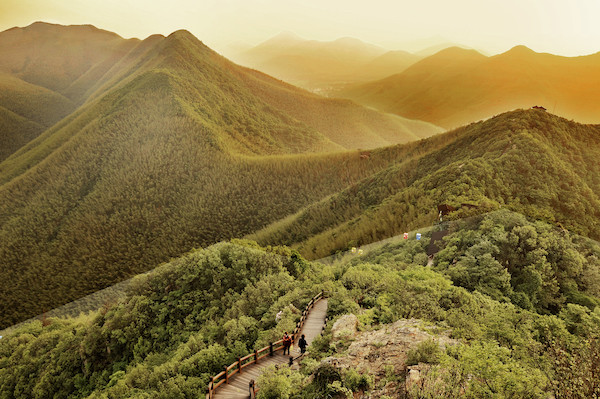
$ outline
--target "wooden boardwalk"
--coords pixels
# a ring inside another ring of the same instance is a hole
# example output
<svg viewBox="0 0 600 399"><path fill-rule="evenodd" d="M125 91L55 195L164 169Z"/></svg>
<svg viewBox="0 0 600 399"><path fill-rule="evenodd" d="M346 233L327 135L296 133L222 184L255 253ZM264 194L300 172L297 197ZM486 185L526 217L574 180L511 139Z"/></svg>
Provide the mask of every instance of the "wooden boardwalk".
<svg viewBox="0 0 600 399"><path fill-rule="evenodd" d="M213 398L220 399L246 399L250 397L249 392L249 385L251 380L257 381L266 368L273 365L285 365L289 364L289 355L282 355L282 351L277 351L273 356L269 356L262 359L258 363L244 369L243 372L229 378L229 383L221 386L215 393ZM321 334L325 319L328 305L327 299L323 298L318 301L310 311L303 327L299 335L304 334L309 346L307 350L310 351L310 346L313 340ZM290 354L295 358L301 354L296 341L294 347Z"/></svg>

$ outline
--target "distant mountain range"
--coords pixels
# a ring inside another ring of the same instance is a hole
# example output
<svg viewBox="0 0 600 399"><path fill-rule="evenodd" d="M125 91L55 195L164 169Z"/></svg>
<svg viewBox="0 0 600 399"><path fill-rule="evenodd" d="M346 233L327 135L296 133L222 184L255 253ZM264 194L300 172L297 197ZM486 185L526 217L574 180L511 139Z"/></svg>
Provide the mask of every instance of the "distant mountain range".
<svg viewBox="0 0 600 399"><path fill-rule="evenodd" d="M328 42L304 39L292 33L284 32L254 47L242 51L232 58L244 65L254 68L291 83L315 91L327 91L350 83L365 82L382 78L402 71L422 58L422 56L403 51L390 51L381 47L366 43L354 38L342 38Z"/></svg>
<svg viewBox="0 0 600 399"><path fill-rule="evenodd" d="M492 116L510 109L540 105L557 114L584 123L600 123L600 102L597 97L600 92L600 53L578 57L565 57L535 52L524 46L518 46L506 52L489 58L473 50L468 50L456 47L443 50L414 64L402 72L384 79L355 86L335 93L387 112L392 112L405 117L425 120L446 128L452 128Z"/></svg>
<svg viewBox="0 0 600 399"><path fill-rule="evenodd" d="M142 70L153 67L151 58L157 55L155 50L163 38L157 34L143 41L135 39L126 40L115 34L89 26L64 26L41 23L35 23L25 28L14 28L0 33L0 107L0 161L48 128L83 105L91 102ZM241 135L253 133L240 131L251 127L247 123L240 129L233 126L234 115L222 125L229 125L229 132L222 138L239 151L254 153L278 153L339 150L351 148L370 148L418 139L442 131L430 124L416 122L366 109L344 100L327 100L250 70L240 68L211 52L211 58L216 64L212 72L220 71L222 81L240 81L239 85L221 91L221 96L239 94L238 101L228 103L232 107L246 105L244 112L253 107L270 107L271 126L264 125L252 140L241 139ZM274 135L294 130L296 134L285 133L285 144ZM222 101L216 98L208 103L209 107ZM207 76L208 80L217 84L216 76ZM205 93L189 93L201 97ZM283 117L287 120L274 122ZM193 64L193 59L185 61Z"/></svg>
<svg viewBox="0 0 600 399"><path fill-rule="evenodd" d="M0 67L2 147L5 159L0 164L0 300L3 310L0 325L4 326L64 303L147 269L191 249L233 237L241 237L290 214L391 163L390 158L373 161L361 158L358 150L417 140L442 131L437 126L375 111L346 100L327 99L234 64L211 50L187 31L178 31L167 37L155 35L143 40L128 40L90 26L62 26L38 23L0 33L1 55Z"/></svg>

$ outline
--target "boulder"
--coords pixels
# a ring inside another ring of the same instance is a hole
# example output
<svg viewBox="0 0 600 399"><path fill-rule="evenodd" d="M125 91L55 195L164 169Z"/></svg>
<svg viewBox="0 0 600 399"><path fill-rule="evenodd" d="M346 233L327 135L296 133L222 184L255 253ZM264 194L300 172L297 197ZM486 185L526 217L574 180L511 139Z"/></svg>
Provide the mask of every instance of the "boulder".
<svg viewBox="0 0 600 399"><path fill-rule="evenodd" d="M353 314L348 314L340 317L334 324L332 328L332 335L335 340L341 337L346 336L353 335L357 330L358 322L358 318Z"/></svg>

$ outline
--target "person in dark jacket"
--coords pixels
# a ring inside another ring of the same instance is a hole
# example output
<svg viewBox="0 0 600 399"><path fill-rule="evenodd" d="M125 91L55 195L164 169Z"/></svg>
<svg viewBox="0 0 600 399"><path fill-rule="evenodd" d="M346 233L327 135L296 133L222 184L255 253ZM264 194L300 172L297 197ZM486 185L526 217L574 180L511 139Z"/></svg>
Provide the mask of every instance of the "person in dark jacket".
<svg viewBox="0 0 600 399"><path fill-rule="evenodd" d="M306 348L308 345L308 344L305 338L305 335L303 334L298 342L298 345L302 354L304 354L306 352Z"/></svg>

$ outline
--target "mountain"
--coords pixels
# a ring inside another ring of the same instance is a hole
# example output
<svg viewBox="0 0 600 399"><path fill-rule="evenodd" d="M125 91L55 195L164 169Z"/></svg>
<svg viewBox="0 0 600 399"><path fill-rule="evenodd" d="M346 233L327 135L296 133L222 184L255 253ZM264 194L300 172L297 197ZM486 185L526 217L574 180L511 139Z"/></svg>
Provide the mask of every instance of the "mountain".
<svg viewBox="0 0 600 399"><path fill-rule="evenodd" d="M74 108L73 103L65 97L48 89L25 82L11 75L0 72L0 162L61 118L69 114Z"/></svg>
<svg viewBox="0 0 600 399"><path fill-rule="evenodd" d="M357 81L361 80L366 82L367 81L377 80L378 78L385 77L400 73L405 70L410 66L419 61L423 57L404 51L399 50L397 51L389 51L373 59L356 70L354 80Z"/></svg>
<svg viewBox="0 0 600 399"><path fill-rule="evenodd" d="M557 223L574 232L596 239L600 238L600 195L600 166L597 161L600 156L600 125L582 125L539 110L517 110L500 115L484 122L475 123L423 141L402 146L404 152L392 166L360 181L333 195L313 204L295 214L248 237L262 244L278 244L291 245L308 258L320 258L354 246L358 246L433 224L438 216L438 205L448 205L457 209L450 217L459 217L485 212L503 207L552 223ZM379 152L371 152L371 158L377 158Z"/></svg>
<svg viewBox="0 0 600 399"><path fill-rule="evenodd" d="M422 49L414 53L424 58L435 54L446 49L451 48L456 48L454 47L465 49L471 49L469 47L454 43L450 42L443 42L439 43L433 44ZM482 51L477 51L480 52Z"/></svg>
<svg viewBox="0 0 600 399"><path fill-rule="evenodd" d="M379 79L402 71L422 57L403 51L387 51L381 47L365 43L357 39L351 38L342 38L327 42L303 39L292 33L284 32L252 48L241 53L234 59L242 64L256 69L286 81L314 91L328 92L341 85Z"/></svg>
<svg viewBox="0 0 600 399"><path fill-rule="evenodd" d="M138 43L137 39L126 40L113 33L101 30L91 26L63 26L38 22L24 28L13 28L0 33L0 147L0 161L5 159L28 142L69 114L75 111L78 106L88 99L89 91L99 78L105 74L112 65Z"/></svg>
<svg viewBox="0 0 600 399"><path fill-rule="evenodd" d="M84 102L86 91L96 79L109 69L117 59L123 56L140 43L138 39L126 40L114 33L99 29L90 25L65 26L40 22L36 22L24 28L13 28L0 33L0 70L36 86L40 86L58 93L77 103Z"/></svg>
<svg viewBox="0 0 600 399"><path fill-rule="evenodd" d="M595 99L600 89L600 53L578 57L564 57L535 52L523 46L518 46L502 54L487 57L473 50L454 48L443 50L413 65L403 72L385 79L352 87L337 94L373 107L410 118L425 120L446 128L453 128L474 121L480 120L514 108L528 108L534 105L544 106L559 115L586 123L599 123L600 105Z"/></svg>
<svg viewBox="0 0 600 399"><path fill-rule="evenodd" d="M0 106L5 117L0 122L1 153L0 161L90 100L97 98L136 70L139 62L145 63L153 54L152 49L163 37L155 34L142 42L136 39L126 40L115 34L89 26L64 26L41 23L35 23L25 28L14 28L0 33L0 85L3 89L0 95ZM321 131L335 142L319 143L323 138L316 140L313 150L327 150L347 148L369 148L417 139L441 131L427 123L419 123L365 109L347 101L327 101L291 86L282 84L252 71L245 70L240 77L264 101L276 108L285 102L284 110L289 116ZM319 111L318 119L313 111L316 107ZM229 69L233 68L229 63L225 63ZM291 152L304 151L297 148ZM312 108L308 113L306 108Z"/></svg>
<svg viewBox="0 0 600 399"><path fill-rule="evenodd" d="M187 31L178 31L166 37L155 35L140 42L116 62L98 79L90 79L83 104L0 163L0 301L4 310L0 324L5 326L74 299L145 270L193 248L233 237L240 237L288 215L390 164L391 157L368 160L351 148L367 148L420 138L441 131L435 126L369 110L348 100L326 99L284 83L256 71L237 66L205 46ZM20 123L16 116L6 123ZM49 90L37 89L46 96Z"/></svg>

